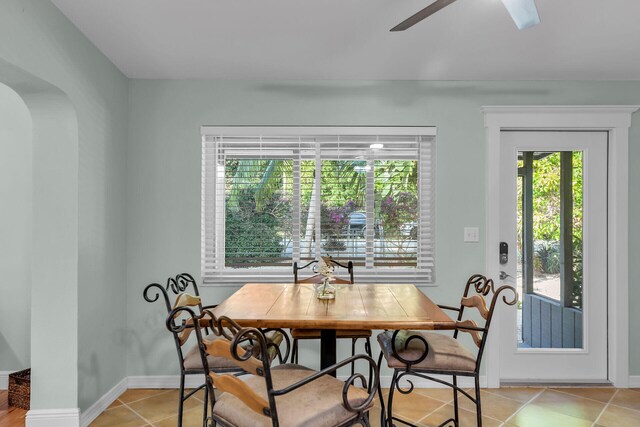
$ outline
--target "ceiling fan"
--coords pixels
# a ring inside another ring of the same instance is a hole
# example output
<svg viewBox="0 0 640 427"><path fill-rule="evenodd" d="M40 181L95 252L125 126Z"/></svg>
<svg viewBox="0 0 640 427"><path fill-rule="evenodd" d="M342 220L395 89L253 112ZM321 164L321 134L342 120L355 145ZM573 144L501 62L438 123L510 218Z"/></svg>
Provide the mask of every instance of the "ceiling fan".
<svg viewBox="0 0 640 427"><path fill-rule="evenodd" d="M540 20L534 0L501 0L510 14L518 29L522 30L538 24ZM436 0L428 6L405 20L390 30L391 32L400 31L404 31L457 0Z"/></svg>

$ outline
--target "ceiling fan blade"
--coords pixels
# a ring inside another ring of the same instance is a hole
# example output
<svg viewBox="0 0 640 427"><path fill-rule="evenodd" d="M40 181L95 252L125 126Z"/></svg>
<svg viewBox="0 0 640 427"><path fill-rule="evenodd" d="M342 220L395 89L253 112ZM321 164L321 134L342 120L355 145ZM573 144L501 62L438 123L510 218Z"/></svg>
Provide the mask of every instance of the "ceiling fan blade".
<svg viewBox="0 0 640 427"><path fill-rule="evenodd" d="M515 23L519 30L525 29L536 25L540 23L540 20L534 0L502 0L502 1Z"/></svg>
<svg viewBox="0 0 640 427"><path fill-rule="evenodd" d="M405 20L390 30L390 31L394 32L399 31L403 31L409 28L431 15L457 0L437 0L428 6Z"/></svg>

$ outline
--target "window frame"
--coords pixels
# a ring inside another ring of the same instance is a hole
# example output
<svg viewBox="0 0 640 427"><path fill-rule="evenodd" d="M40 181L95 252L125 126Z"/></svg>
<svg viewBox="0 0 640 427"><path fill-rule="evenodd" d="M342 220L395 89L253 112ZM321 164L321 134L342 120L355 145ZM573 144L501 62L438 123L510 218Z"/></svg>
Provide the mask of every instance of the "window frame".
<svg viewBox="0 0 640 427"><path fill-rule="evenodd" d="M418 266L409 268L376 268L368 262L365 266L355 267L359 282L376 283L414 283L418 285L435 285L435 176L436 128L431 126L411 127L400 126L388 127L372 127L352 126L346 127L322 126L201 126L202 143L201 216L201 265L202 283L206 286L228 286L242 284L253 281L268 282L290 282L292 275L292 268L276 268L234 269L224 267L224 256L212 257L217 260L217 264L210 268L211 250L212 244L214 253L224 254L225 230L225 204L220 192L213 188L213 196L207 185L212 185L206 152L208 145L207 138L242 137L296 137L312 135L316 137L355 136L410 136L431 138L428 160L423 159L420 149L418 153L419 183L418 198L419 208L418 224L429 221L428 232L424 234L424 243L419 241L417 258ZM292 252L292 263L299 260L301 248L295 248L295 240ZM421 267L421 256L428 247L429 261ZM292 216L299 215L300 206L292 206ZM300 186L294 184L294 196L300 192ZM211 199L214 199L213 218L211 218ZM427 170L427 176L423 176L423 170ZM218 185L214 177L213 186ZM367 221L372 220L367 213ZM429 163L423 168L423 162ZM373 235L373 226L369 230Z"/></svg>

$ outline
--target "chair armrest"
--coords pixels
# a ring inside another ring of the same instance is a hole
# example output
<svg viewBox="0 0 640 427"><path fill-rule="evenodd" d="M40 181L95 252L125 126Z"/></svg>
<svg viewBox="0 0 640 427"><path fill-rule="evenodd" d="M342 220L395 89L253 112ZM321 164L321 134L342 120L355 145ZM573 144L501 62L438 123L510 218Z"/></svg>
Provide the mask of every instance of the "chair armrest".
<svg viewBox="0 0 640 427"><path fill-rule="evenodd" d="M437 306L442 309L450 310L459 312L460 310L460 308L450 306L442 305L438 304Z"/></svg>
<svg viewBox="0 0 640 427"><path fill-rule="evenodd" d="M289 357L291 348L291 343L288 335L283 329L279 328L261 328L260 331L265 335L269 332L275 331L280 333L284 339L286 352L283 357L280 347L280 343L268 342L266 347L271 348L269 347L275 348L276 353L278 360L280 364L286 363Z"/></svg>
<svg viewBox="0 0 640 427"><path fill-rule="evenodd" d="M348 390L356 379L361 379L365 388L367 383L363 374L357 373L350 376L345 382L342 393L343 403L346 409L352 412L357 412L362 410L370 405L377 391L379 384L378 367L373 359L367 355L355 355L311 375L283 389L273 391L274 396L284 395L291 392L324 376L336 371L340 368L357 360L362 359L368 362L370 367L370 373L374 376L369 380L373 384L368 390L369 397L361 405L353 407L348 400Z"/></svg>
<svg viewBox="0 0 640 427"><path fill-rule="evenodd" d="M485 332L487 331L486 327L473 326L469 324L464 324L460 322L458 322L457 326L456 324L456 329L460 330L477 331L481 332Z"/></svg>

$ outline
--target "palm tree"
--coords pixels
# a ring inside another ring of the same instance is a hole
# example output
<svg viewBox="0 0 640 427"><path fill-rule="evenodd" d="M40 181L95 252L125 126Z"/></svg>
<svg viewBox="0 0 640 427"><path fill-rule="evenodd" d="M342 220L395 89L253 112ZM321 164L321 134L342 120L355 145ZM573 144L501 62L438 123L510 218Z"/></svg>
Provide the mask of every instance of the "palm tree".
<svg viewBox="0 0 640 427"><path fill-rule="evenodd" d="M227 166L228 186L231 189L228 197L228 208L233 209L238 209L239 196L243 189L250 185L256 189L254 196L256 205L256 210L261 211L265 206L267 201L271 198L279 191L286 191L287 183L287 177L291 176L292 166L292 160L256 159L238 160L228 162Z"/></svg>

